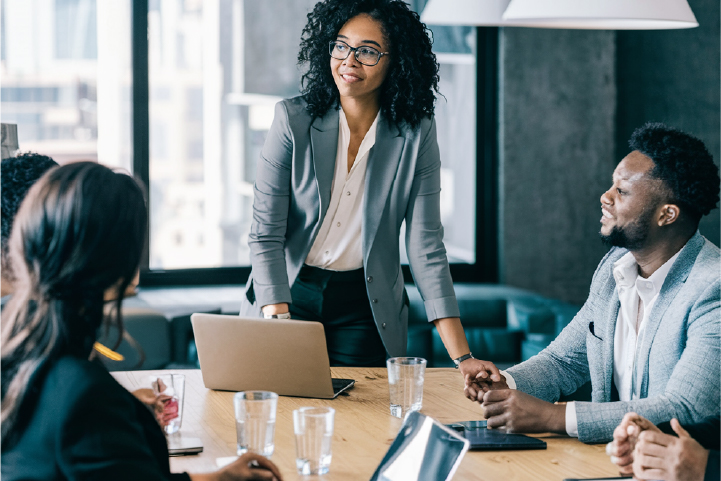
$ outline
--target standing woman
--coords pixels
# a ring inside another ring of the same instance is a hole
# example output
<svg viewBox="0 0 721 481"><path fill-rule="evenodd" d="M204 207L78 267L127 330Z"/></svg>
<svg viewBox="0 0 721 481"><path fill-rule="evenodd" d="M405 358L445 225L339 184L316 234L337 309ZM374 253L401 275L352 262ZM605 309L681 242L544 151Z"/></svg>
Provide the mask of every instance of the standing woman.
<svg viewBox="0 0 721 481"><path fill-rule="evenodd" d="M277 467L261 456L244 456L213 474L170 474L166 439L150 410L116 382L102 365L88 360L104 318L104 296L116 299L115 320L122 334L120 310L123 293L135 276L144 246L147 220L142 191L132 178L92 162L79 162L52 169L33 186L24 200L13 225L9 247L15 281L13 297L2 314L2 391L1 414L2 441L1 471L4 480L165 480L169 479L220 480L280 479Z"/></svg>
<svg viewBox="0 0 721 481"><path fill-rule="evenodd" d="M401 225L406 222L406 244L411 271L425 303L428 319L436 326L451 358L457 361L464 375L499 375L493 363L472 359L462 327L447 260L440 217L440 159L433 113L439 72L426 27L404 2L395 0L325 0L316 5L303 32L298 61L308 67L303 77L303 96L280 101L258 165L254 193L254 217L249 241L252 267L242 314L321 321L324 325L331 365L384 366L386 355L401 356L406 354L408 305L400 262L399 241Z"/></svg>

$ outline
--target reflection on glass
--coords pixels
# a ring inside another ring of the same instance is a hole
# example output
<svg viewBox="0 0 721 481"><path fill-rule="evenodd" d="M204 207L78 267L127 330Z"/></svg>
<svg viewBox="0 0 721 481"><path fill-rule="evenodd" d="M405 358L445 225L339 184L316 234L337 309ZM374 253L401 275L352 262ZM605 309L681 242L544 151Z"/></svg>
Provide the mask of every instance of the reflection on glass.
<svg viewBox="0 0 721 481"><path fill-rule="evenodd" d="M397 436L370 481L442 481L451 479L462 459L468 449L469 443L461 436L431 418L416 412L412 412L407 417Z"/></svg>

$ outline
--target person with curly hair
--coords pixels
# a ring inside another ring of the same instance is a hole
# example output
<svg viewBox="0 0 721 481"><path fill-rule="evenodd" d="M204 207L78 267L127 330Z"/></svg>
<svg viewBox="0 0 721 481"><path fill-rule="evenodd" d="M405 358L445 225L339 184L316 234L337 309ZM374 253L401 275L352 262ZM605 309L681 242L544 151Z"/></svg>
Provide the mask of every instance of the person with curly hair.
<svg viewBox="0 0 721 481"><path fill-rule="evenodd" d="M700 218L714 209L719 200L720 172L701 140L661 124L648 124L635 131L630 141L631 151L616 167L611 188L601 195L601 238L613 246L595 271L587 301L572 321L547 348L532 358L503 372L503 382L469 386L482 404L490 427L525 432L558 432L576 436L584 442L608 442L626 413L632 410L656 424L675 418L683 425L701 424L719 416L721 352L721 251L697 231ZM593 401L554 404L561 395L570 395L590 380Z"/></svg>
<svg viewBox="0 0 721 481"><path fill-rule="evenodd" d="M325 0L316 4L303 31L298 59L304 67L302 95L276 104L275 117L258 163L254 194L254 218L249 239L252 268L241 313L245 315L322 321L331 365L384 366L387 356L405 356L407 343L408 303L401 266L399 240L403 222L410 269L425 303L428 319L434 323L451 357L464 375L500 378L494 364L472 358L462 326L447 259L440 216L440 159L434 115L435 95L438 91L438 68L428 30L407 4L397 0Z"/></svg>
<svg viewBox="0 0 721 481"><path fill-rule="evenodd" d="M0 192L2 196L0 207L3 213L0 217L1 231L1 249L0 266L1 272L0 289L2 297L2 306L6 303L13 291L13 278L8 253L8 244L14 219L22 201L31 187L45 172L58 165L52 158L38 153L26 152L13 157L3 159L0 168L0 177L1 185Z"/></svg>

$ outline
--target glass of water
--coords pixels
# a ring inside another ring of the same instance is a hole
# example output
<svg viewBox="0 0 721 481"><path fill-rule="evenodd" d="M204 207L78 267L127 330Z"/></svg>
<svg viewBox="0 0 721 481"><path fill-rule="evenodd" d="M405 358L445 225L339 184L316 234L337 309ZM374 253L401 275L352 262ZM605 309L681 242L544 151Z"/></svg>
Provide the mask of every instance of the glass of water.
<svg viewBox="0 0 721 481"><path fill-rule="evenodd" d="M235 393L234 402L237 436L237 452L239 456L248 452L261 455L270 458L274 451L274 437L278 396L275 392L264 391L246 391Z"/></svg>
<svg viewBox="0 0 721 481"><path fill-rule="evenodd" d="M333 432L335 409L328 407L303 407L293 411L294 429L296 444L296 464L299 475L321 475L328 472L332 457L331 444Z"/></svg>
<svg viewBox="0 0 721 481"><path fill-rule="evenodd" d="M181 374L167 374L165 375L151 376L150 381L154 393L157 398L155 407L156 415L163 429L166 434L172 434L177 433L180 429L182 420L184 396L184 387L185 377Z"/></svg>
<svg viewBox="0 0 721 481"><path fill-rule="evenodd" d="M387 360L387 365L390 399L390 411L393 416L403 419L410 412L420 410L422 406L423 388L425 370L427 362L425 359L416 357L395 357Z"/></svg>

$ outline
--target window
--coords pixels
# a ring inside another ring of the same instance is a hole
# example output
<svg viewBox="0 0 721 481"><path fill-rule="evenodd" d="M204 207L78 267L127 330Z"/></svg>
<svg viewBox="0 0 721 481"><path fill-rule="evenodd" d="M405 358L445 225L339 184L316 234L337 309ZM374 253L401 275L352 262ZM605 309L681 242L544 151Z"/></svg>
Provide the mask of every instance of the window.
<svg viewBox="0 0 721 481"><path fill-rule="evenodd" d="M93 0L2 0L2 59L1 114L2 122L17 124L20 151L35 151L52 157L60 163L76 160L98 160L108 165L130 168L132 152L130 134L130 52L130 1L97 2Z"/></svg>
<svg viewBox="0 0 721 481"><path fill-rule="evenodd" d="M316 0L295 1L271 0L256 2L237 0L207 2L185 0L148 3L148 33L150 145L149 174L151 198L150 270L250 266L247 239L252 218L253 185L256 163L273 118L274 104L282 98L298 95L300 83L297 55L301 32ZM468 27L433 27L435 48L441 68L441 94L437 104L437 122L443 165L442 213L446 244L451 262L475 263L475 206L476 124L475 119L476 29ZM190 207L202 203L203 209Z"/></svg>

